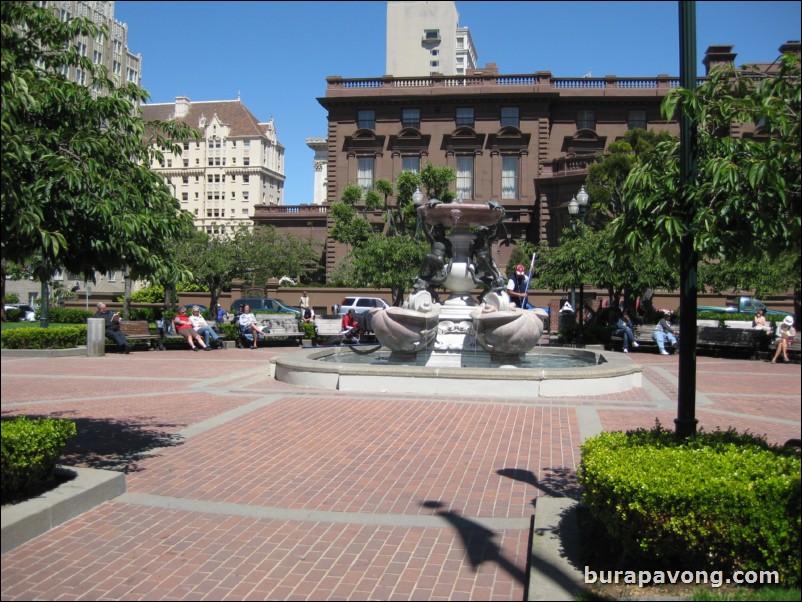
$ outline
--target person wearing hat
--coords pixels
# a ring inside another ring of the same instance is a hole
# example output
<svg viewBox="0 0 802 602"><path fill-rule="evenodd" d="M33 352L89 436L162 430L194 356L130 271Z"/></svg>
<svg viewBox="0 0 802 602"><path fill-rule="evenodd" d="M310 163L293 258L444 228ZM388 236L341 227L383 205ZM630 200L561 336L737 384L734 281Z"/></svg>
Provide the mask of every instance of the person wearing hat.
<svg viewBox="0 0 802 602"><path fill-rule="evenodd" d="M508 280L507 287L507 293L516 307L527 309L532 309L528 301L528 278L525 273L525 268L521 263L516 266L515 274Z"/></svg>
<svg viewBox="0 0 802 602"><path fill-rule="evenodd" d="M777 345L775 355L771 362L772 364L776 364L777 360L782 352L784 362L789 362L788 352L788 348L796 334L796 332L793 326L794 322L794 317L789 315L784 318L777 328Z"/></svg>
<svg viewBox="0 0 802 602"><path fill-rule="evenodd" d="M229 316L228 312L225 311L219 302L217 305L216 317L216 321L218 326L223 324L228 320Z"/></svg>

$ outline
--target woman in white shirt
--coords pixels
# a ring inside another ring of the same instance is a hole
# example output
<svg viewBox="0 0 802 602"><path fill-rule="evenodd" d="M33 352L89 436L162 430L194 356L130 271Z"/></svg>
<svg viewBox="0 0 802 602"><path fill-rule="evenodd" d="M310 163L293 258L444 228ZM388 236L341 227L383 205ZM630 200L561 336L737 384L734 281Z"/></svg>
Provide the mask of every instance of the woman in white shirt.
<svg viewBox="0 0 802 602"><path fill-rule="evenodd" d="M251 311L250 305L244 305L243 312L239 317L239 324L244 334L252 334L253 338L253 342L252 349L256 349L258 345L258 335L265 335L269 330L259 325L254 315Z"/></svg>

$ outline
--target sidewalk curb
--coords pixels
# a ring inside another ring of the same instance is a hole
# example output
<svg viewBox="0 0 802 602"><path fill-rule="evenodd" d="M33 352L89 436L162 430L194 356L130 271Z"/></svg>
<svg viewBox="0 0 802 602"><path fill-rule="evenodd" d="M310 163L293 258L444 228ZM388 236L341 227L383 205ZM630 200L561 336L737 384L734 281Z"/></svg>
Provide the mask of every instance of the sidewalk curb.
<svg viewBox="0 0 802 602"><path fill-rule="evenodd" d="M40 496L18 504L3 506L0 513L2 526L0 536L1 542L1 553L5 553L108 500L115 498L126 491L125 474L106 470L77 468L58 468L56 472L77 474L75 478Z"/></svg>
<svg viewBox="0 0 802 602"><path fill-rule="evenodd" d="M579 502L570 498L559 498L537 497L531 545L531 565L528 590L528 601L573 601L583 590L581 573L572 561L576 561L579 553L579 531L576 510Z"/></svg>

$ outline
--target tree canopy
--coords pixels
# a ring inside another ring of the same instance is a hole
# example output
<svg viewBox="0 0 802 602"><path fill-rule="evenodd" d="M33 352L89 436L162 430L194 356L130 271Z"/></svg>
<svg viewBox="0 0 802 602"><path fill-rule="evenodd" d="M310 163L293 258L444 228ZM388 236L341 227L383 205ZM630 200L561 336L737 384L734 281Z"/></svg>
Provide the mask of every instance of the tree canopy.
<svg viewBox="0 0 802 602"><path fill-rule="evenodd" d="M799 274L800 231L800 56L788 54L780 57L777 72L767 73L739 70L729 66L718 69L695 90L673 89L662 103L662 115L668 119L681 110L697 124L698 168L695 181L682 190L679 175L679 143L673 141L659 143L649 159L634 168L627 182L626 210L616 219L616 236L634 248L649 244L661 255L673 260L679 255L680 242L686 232L692 232L695 249L702 256L740 261L749 258L778 258L784 251L796 254ZM757 126L755 135L740 135L741 130Z"/></svg>
<svg viewBox="0 0 802 602"><path fill-rule="evenodd" d="M171 272L178 276L182 268L171 259L173 239L192 227L192 217L183 212L163 178L150 169L151 162L163 158L160 149L182 150L176 142L197 136L190 128L172 122L144 122L137 106L149 97L146 91L132 83L119 81L78 51L73 40L78 36L108 35L108 31L81 17L63 22L53 13L31 2L11 1L0 4L2 19L2 260L29 263L35 258L35 277L45 282L60 268L91 278L93 273L124 269L135 278ZM89 86L71 82L62 74L70 69L85 73Z"/></svg>

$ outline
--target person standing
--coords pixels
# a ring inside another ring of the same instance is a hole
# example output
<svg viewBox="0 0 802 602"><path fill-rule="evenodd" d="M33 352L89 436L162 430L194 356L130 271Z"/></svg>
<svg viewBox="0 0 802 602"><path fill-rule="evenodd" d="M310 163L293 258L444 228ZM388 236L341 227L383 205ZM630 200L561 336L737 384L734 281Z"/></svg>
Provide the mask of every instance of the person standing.
<svg viewBox="0 0 802 602"><path fill-rule="evenodd" d="M218 336L200 313L200 310L198 306L193 306L191 315L189 317L191 323L197 333L203 336L206 350L210 350L218 345ZM210 344L210 338L211 340L211 347Z"/></svg>
<svg viewBox="0 0 802 602"><path fill-rule="evenodd" d="M525 268L521 263L516 266L515 274L508 280L507 287L507 293L515 306L524 309L532 308L528 301L528 278L525 273Z"/></svg>
<svg viewBox="0 0 802 602"><path fill-rule="evenodd" d="M300 296L299 304L302 314L307 309L311 309L311 304L310 299L307 294L307 291L303 291L301 298Z"/></svg>
<svg viewBox="0 0 802 602"><path fill-rule="evenodd" d="M127 343L127 338L125 334L120 331L120 322L122 315L120 312L112 313L102 301L97 304L97 312L91 317L96 318L101 318L105 320L105 336L113 340L117 345L119 352L127 354L130 353L130 347Z"/></svg>

